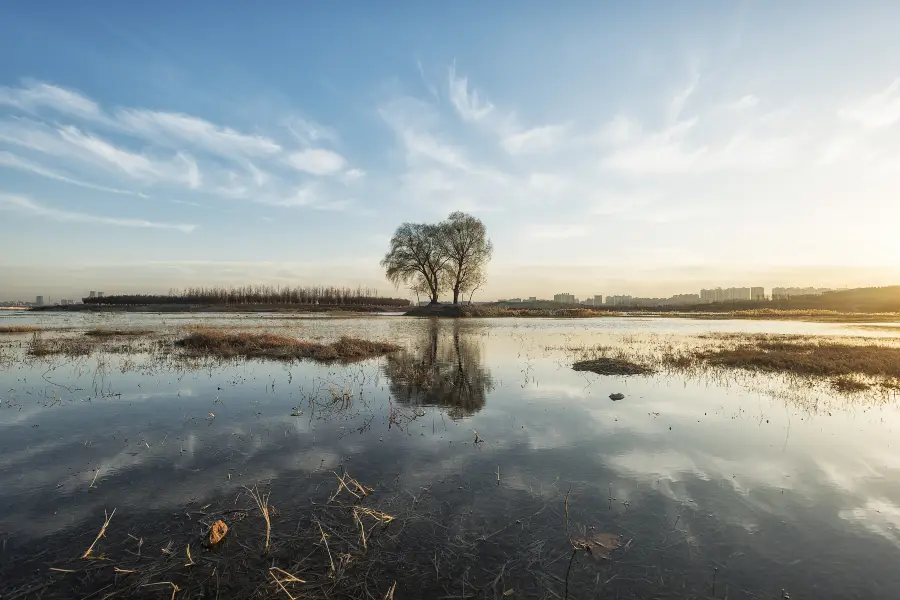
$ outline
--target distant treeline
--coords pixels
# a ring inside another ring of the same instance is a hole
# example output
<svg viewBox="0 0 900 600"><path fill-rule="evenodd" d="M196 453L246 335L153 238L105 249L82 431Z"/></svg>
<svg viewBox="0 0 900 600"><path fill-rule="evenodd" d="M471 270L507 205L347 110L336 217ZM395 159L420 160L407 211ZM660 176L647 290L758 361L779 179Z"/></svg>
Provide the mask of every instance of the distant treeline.
<svg viewBox="0 0 900 600"><path fill-rule="evenodd" d="M98 305L164 305L187 304L220 305L258 305L262 304L299 305L368 306L409 306L410 300L378 296L377 290L359 287L355 289L334 287L299 287L246 286L230 288L189 288L181 292L174 292L167 295L117 295L83 298L84 303Z"/></svg>
<svg viewBox="0 0 900 600"><path fill-rule="evenodd" d="M900 312L900 286L887 286L883 287L860 288L827 292L818 295L794 296L789 298L760 302L729 302L698 305L687 309L681 308L677 310L694 310L707 311L717 307L724 310L734 310L760 308L791 310L827 310L843 312L877 313L886 312Z"/></svg>

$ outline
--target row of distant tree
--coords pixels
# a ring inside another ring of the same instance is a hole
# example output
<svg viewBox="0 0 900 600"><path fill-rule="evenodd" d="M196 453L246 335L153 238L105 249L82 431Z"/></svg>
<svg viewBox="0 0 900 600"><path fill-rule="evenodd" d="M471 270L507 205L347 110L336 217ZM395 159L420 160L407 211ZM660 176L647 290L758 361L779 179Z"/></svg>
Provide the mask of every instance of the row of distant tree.
<svg viewBox="0 0 900 600"><path fill-rule="evenodd" d="M409 306L409 300L379 296L377 290L360 287L355 288L319 286L307 287L282 287L258 285L248 286L238 287L196 287L164 295L116 295L82 299L86 304L107 305L190 304L217 305L252 305L257 304L359 306Z"/></svg>
<svg viewBox="0 0 900 600"><path fill-rule="evenodd" d="M439 223L404 223L398 227L390 241L390 248L381 263L386 271L387 279L397 286L404 285L417 296L423 294L436 304L442 292L451 292L454 305L467 293L470 299L475 291L486 283L486 267L492 255L493 247L482 221L471 215L461 212L454 212L445 220Z"/></svg>

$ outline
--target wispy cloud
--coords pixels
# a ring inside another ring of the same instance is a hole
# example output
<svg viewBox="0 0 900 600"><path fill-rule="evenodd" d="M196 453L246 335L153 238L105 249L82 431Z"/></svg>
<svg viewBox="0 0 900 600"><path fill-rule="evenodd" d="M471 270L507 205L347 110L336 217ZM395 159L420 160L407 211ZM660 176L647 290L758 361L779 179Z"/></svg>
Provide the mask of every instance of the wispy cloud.
<svg viewBox="0 0 900 600"><path fill-rule="evenodd" d="M855 122L868 128L879 129L888 127L900 121L900 79L896 79L885 89L851 105L841 108L838 112L839 116L849 121Z"/></svg>
<svg viewBox="0 0 900 600"><path fill-rule="evenodd" d="M284 126L291 134L297 142L304 146L311 146L323 142L334 143L338 141L339 137L337 133L334 129L308 119L296 118L297 117L286 120Z"/></svg>
<svg viewBox="0 0 900 600"><path fill-rule="evenodd" d="M563 124L561 125L550 125L540 126L510 134L503 138L501 144L506 151L512 154L547 151L555 149L562 142L569 131L569 125Z"/></svg>
<svg viewBox="0 0 900 600"><path fill-rule="evenodd" d="M292 153L286 159L288 163L295 169L318 176L331 175L338 173L345 167L346 163L345 159L340 155L332 151L320 149L311 149Z"/></svg>
<svg viewBox="0 0 900 600"><path fill-rule="evenodd" d="M120 109L114 113L111 124L117 128L136 135L178 148L185 144L201 148L210 153L227 157L269 155L275 154L283 150L279 144L267 136L243 134L231 128L216 125L206 120L185 114L138 109Z"/></svg>
<svg viewBox="0 0 900 600"><path fill-rule="evenodd" d="M0 104L11 106L27 112L34 112L44 108L48 108L58 112L94 119L102 117L102 112L98 104L78 92L45 83L28 80L23 87L16 88L10 87L0 87Z"/></svg>
<svg viewBox="0 0 900 600"><path fill-rule="evenodd" d="M58 221L67 222L92 223L118 227L145 228L175 230L185 233L191 233L195 228L194 224L178 224L166 223L137 219L109 217L81 213L45 206L23 196L0 194L0 210L10 210Z"/></svg>
<svg viewBox="0 0 900 600"><path fill-rule="evenodd" d="M0 105L13 108L0 123L0 152L11 145L23 149L22 156L6 151L0 165L96 191L122 193L130 181L139 184L142 190L161 186L163 194L178 188L189 192L279 206L302 207L329 210L348 210L354 203L342 196L341 189L362 178L366 173L337 152L320 146L340 142L335 130L310 120L291 117L271 120L268 132L281 134L281 140L265 133L241 131L191 114L130 107L105 108L79 92L37 81L26 81L19 87L0 87ZM296 192L317 181L315 202L305 200ZM79 177L67 175L77 172Z"/></svg>
<svg viewBox="0 0 900 600"><path fill-rule="evenodd" d="M479 95L478 91L474 89L469 89L467 76L457 76L455 64L448 69L448 81L449 97L460 117L467 121L478 121L490 114L494 109L494 105Z"/></svg>
<svg viewBox="0 0 900 600"><path fill-rule="evenodd" d="M147 198L148 196L143 193L99 185L67 176L34 162L19 157L10 152L4 151L0 151L0 166L15 169L22 171L39 175L46 178L56 180L76 186L103 192Z"/></svg>
<svg viewBox="0 0 900 600"><path fill-rule="evenodd" d="M694 74L689 83L681 90L673 96L668 108L668 117L670 122L674 122L678 121L682 113L690 98L694 95L699 83L699 75Z"/></svg>

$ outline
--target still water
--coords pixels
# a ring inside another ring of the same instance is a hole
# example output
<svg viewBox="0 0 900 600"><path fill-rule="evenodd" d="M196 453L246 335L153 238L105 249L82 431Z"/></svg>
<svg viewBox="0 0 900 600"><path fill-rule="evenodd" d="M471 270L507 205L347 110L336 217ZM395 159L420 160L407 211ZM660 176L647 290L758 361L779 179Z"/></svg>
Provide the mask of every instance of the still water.
<svg viewBox="0 0 900 600"><path fill-rule="evenodd" d="M276 316L190 315L127 315L117 316L8 314L0 325L38 322L45 327L136 326L174 330L192 324L267 328L310 339L333 339L345 335L396 342L406 351L349 366L245 361L193 364L166 362L147 356L106 355L75 359L22 359L28 336L5 336L0 384L0 597L84 597L95 591L47 570L85 551L109 510L117 509L105 538L111 546L131 537L162 547L168 539L180 548L197 530L195 507L231 505L246 486L266 489L280 516L272 522L273 538L299 529L311 502L325 502L334 490L335 472L350 473L382 499L381 511L429 517L434 539L401 527L394 541L414 549L392 572L397 598L438 597L783 598L899 598L900 590L900 457L896 444L900 415L894 400L833 398L821 390L793 391L780 379L696 376L607 377L571 371L572 347L646 342L664 336L682 338L709 332L758 332L880 336L893 334L887 329L797 322L614 318L583 320L423 320L395 317L289 319ZM578 556L571 567L564 503L567 492L570 527L620 534L623 545L605 562ZM216 597L197 590L183 584L180 597ZM279 597L279 590L255 587L257 597ZM169 597L170 590L146 589L147 597ZM613 391L626 394L621 402L608 399Z"/></svg>

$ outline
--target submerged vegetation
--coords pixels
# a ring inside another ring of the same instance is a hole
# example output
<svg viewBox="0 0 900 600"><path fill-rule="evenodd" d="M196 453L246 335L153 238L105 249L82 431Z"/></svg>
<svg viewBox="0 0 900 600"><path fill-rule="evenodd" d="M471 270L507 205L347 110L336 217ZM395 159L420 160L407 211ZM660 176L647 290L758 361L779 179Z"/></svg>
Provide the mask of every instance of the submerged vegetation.
<svg viewBox="0 0 900 600"><path fill-rule="evenodd" d="M12 334L31 333L36 332L41 330L41 327L37 326L27 325L14 325L10 326L0 326L0 334Z"/></svg>
<svg viewBox="0 0 900 600"><path fill-rule="evenodd" d="M319 343L300 340L292 337L267 332L229 332L212 329L201 329L176 342L176 346L184 349L194 356L260 358L287 360L309 359L321 362L356 361L376 357L399 350L399 346L388 343L371 341L348 337L341 337L338 341L331 343Z"/></svg>
<svg viewBox="0 0 900 600"><path fill-rule="evenodd" d="M646 365L623 358L603 357L594 359L575 362L572 368L576 371L587 371L602 375L650 375L656 372L654 369Z"/></svg>
<svg viewBox="0 0 900 600"><path fill-rule="evenodd" d="M750 336L732 346L716 350L700 351L695 354L696 359L710 365L737 368L748 370L777 373L788 373L820 377L839 377L844 378L855 375L886 379L900 379L900 348L873 343L865 344L852 344L829 340L815 340L807 338L783 338L775 336ZM839 387L850 388L845 382Z"/></svg>
<svg viewBox="0 0 900 600"><path fill-rule="evenodd" d="M707 334L691 338L652 340L642 344L628 338L621 345L565 348L574 354L572 368L577 371L588 371L603 375L650 375L662 369L689 375L712 371L722 373L741 371L765 375L782 375L812 384L823 383L838 393L856 393L878 387L884 389L900 389L900 345L893 339L757 334Z"/></svg>
<svg viewBox="0 0 900 600"><path fill-rule="evenodd" d="M152 334L154 330L133 328L119 329L95 328L85 332L85 336L96 337L115 337L144 336Z"/></svg>

